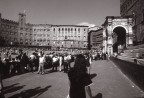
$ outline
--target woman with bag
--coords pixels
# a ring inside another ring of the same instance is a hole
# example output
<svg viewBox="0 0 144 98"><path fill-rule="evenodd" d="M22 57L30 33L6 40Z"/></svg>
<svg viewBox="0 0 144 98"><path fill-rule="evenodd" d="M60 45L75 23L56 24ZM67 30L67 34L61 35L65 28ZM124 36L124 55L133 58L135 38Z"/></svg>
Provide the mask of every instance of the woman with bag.
<svg viewBox="0 0 144 98"><path fill-rule="evenodd" d="M75 62L74 67L70 69L70 71L68 73L69 83L70 87L68 96L66 97L69 98L86 98L87 93L89 96L89 98L93 98L92 97L90 86L92 83L92 82L88 73L87 72L86 64L86 60L84 56L82 54L78 54L80 55L77 55Z"/></svg>

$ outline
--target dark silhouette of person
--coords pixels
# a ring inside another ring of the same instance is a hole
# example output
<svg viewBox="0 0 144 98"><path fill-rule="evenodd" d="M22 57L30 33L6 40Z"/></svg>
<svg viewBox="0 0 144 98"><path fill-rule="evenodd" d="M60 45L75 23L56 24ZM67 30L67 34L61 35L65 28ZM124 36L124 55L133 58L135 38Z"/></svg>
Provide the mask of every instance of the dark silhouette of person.
<svg viewBox="0 0 144 98"><path fill-rule="evenodd" d="M86 64L86 60L84 56L82 54L78 54L76 57L75 63L73 68L72 68L68 71L69 85L70 83L69 97L72 98L86 98L86 93L87 92L90 97L91 98L92 98L92 96L90 86L92 83L92 82L88 73L87 72ZM86 92L84 91L86 90Z"/></svg>

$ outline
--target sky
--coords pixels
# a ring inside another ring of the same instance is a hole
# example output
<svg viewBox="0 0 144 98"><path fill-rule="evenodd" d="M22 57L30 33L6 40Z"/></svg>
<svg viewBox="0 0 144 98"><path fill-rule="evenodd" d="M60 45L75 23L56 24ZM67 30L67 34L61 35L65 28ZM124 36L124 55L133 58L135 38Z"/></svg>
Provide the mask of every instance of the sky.
<svg viewBox="0 0 144 98"><path fill-rule="evenodd" d="M92 24L95 24L96 26L100 26L104 23L106 16L120 16L120 0L0 0L0 13L2 14L2 18L8 19L11 20L18 21L18 14L25 11L26 13L26 19L27 23L38 24L45 24L64 25L74 25L79 24L84 22Z"/></svg>

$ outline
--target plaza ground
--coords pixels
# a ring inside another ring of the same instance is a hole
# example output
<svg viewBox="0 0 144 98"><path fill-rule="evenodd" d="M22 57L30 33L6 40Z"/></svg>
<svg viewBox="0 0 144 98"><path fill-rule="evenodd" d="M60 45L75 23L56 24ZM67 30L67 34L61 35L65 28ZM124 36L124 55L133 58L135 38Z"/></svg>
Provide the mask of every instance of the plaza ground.
<svg viewBox="0 0 144 98"><path fill-rule="evenodd" d="M8 98L66 98L66 95L67 97L69 87L67 74L62 72L51 72L51 69L47 69L45 75L42 75L34 73L28 73L11 77L3 80L5 97ZM144 98L144 92L137 86L128 78L124 75L121 71L112 61L100 60L98 61L93 61L92 63L91 72L91 76L93 83L91 86L93 96L96 96L93 98Z"/></svg>

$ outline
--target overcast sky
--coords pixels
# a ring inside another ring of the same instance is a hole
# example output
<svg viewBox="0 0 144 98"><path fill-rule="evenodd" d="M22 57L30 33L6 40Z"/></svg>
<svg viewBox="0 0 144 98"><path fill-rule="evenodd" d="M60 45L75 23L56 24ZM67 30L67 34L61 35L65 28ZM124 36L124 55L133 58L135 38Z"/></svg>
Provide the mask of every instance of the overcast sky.
<svg viewBox="0 0 144 98"><path fill-rule="evenodd" d="M23 12L26 10L27 19L27 23L28 22L35 24L51 24L60 25L58 24L65 25L73 25L78 24L83 22L87 22L93 24L97 24L95 25L100 26L104 23L106 15L107 16L119 16L120 14L120 0L0 0L0 11L2 15L2 18L10 19L11 20L18 21L18 13Z"/></svg>

